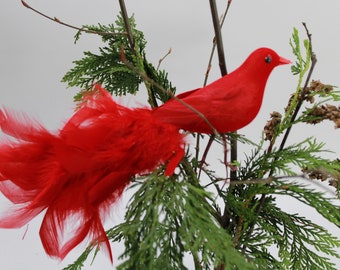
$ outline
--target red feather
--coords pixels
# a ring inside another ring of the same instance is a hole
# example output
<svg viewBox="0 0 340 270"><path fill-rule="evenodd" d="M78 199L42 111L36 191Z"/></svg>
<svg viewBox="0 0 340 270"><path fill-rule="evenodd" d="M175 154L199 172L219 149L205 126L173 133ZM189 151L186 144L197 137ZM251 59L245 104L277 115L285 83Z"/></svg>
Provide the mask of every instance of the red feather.
<svg viewBox="0 0 340 270"><path fill-rule="evenodd" d="M63 259L69 251L89 236L93 243L101 244L111 256L110 247L102 223L109 210L110 205L116 202L133 176L154 170L161 164L170 161L165 173L170 176L184 154L184 139L176 127L153 118L150 109L129 109L114 102L108 92L96 85L96 89L92 96L88 96L84 104L57 134L50 133L39 124L25 116L5 110L1 113L1 127L4 132L16 139L16 141L0 145L0 171L1 175L0 190L13 203L21 205L21 208L0 219L0 227L5 228L21 227L46 208L46 212L40 230L40 235L44 248L49 255ZM73 224L72 236L64 241L65 231L69 224Z"/></svg>
<svg viewBox="0 0 340 270"><path fill-rule="evenodd" d="M207 121L219 132L223 133L236 130L248 124L257 114L261 105L265 85L269 75L275 66L290 63L286 59L279 57L272 49L262 48L252 53L248 58L237 70L205 87L184 93L153 110L145 108L129 109L114 102L108 92L96 84L92 93L86 96L84 102L73 116L59 132L52 133L45 129L41 124L25 115L13 112L6 109L0 110L0 126L2 131L15 139L0 144L0 191L19 208L0 219L0 228L14 228L23 226L42 211L46 210L40 230L40 237L47 254L62 259L76 246L86 238L90 239L93 244L101 245L108 253L112 261L109 243L102 224L111 207L119 198L132 177L155 170L159 165L167 163L165 174L171 176L184 154L184 138L178 129L183 129L191 132L214 133ZM189 107L190 106L204 115L204 119Z"/></svg>

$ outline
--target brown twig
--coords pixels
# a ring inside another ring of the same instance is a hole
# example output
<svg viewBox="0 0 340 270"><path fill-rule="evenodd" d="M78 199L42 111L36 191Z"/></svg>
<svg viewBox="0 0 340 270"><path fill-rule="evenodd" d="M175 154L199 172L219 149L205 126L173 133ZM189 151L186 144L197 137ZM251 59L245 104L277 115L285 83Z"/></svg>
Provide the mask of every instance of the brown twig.
<svg viewBox="0 0 340 270"><path fill-rule="evenodd" d="M213 141L215 137L215 135L211 135L204 152L202 156L202 158L200 162L199 170L197 174L198 176L197 175L198 180L200 178L203 167L206 162L206 159L211 146Z"/></svg>
<svg viewBox="0 0 340 270"><path fill-rule="evenodd" d="M216 0L210 0L210 4L215 34L215 37L217 50L221 75L223 76L227 75L227 71L225 58L222 39L220 23L219 23L216 4ZM237 160L237 141L235 138L231 137L230 142L231 140L230 147L230 157L231 161ZM236 179L236 171L230 171L231 179ZM231 1L228 1L227 9L226 12L228 11L231 3Z"/></svg>
<svg viewBox="0 0 340 270"><path fill-rule="evenodd" d="M136 57L140 57L140 55L136 52L135 47L135 41L134 37L128 14L124 0L119 0L120 7L122 16L127 34L129 44L132 52ZM148 100L152 108L158 107L156 96L150 85L148 80L144 80L144 83L146 87L149 99ZM147 64L145 59L143 59L143 65ZM142 78L144 78L143 75Z"/></svg>
<svg viewBox="0 0 340 270"><path fill-rule="evenodd" d="M79 31L88 33L92 34L103 35L126 35L126 33L116 33L112 32L96 31L82 28L66 23L62 21L56 17L51 17L36 9L29 5L23 0L21 0L22 5L29 9L43 17L47 19L62 25Z"/></svg>
<svg viewBox="0 0 340 270"><path fill-rule="evenodd" d="M231 186L244 185L248 185L259 184L257 185L269 184L273 182L274 180L287 179L293 179L298 178L306 180L310 180L311 179L306 176L306 174L296 174L298 175L278 176L270 176L266 178L259 178L243 180L234 180L229 182L230 187ZM224 182L229 179L220 178L215 181L211 182L203 187L206 188L213 184L215 184L219 182ZM324 187L325 186L320 185L320 187L321 187L327 191L330 191ZM318 184L318 181L314 183Z"/></svg>
<svg viewBox="0 0 340 270"><path fill-rule="evenodd" d="M158 64L156 70L159 70L161 64L167 56L171 54L172 50L171 47L166 54L160 59L159 58Z"/></svg>
<svg viewBox="0 0 340 270"><path fill-rule="evenodd" d="M221 75L224 76L228 73L227 72L225 57L224 53L223 42L221 32L221 28L216 4L216 0L210 0L210 6L213 23L215 35L215 38L217 50Z"/></svg>
<svg viewBox="0 0 340 270"><path fill-rule="evenodd" d="M221 29L224 23L225 19L227 15L232 1L228 0L227 5L227 6L224 12L221 20L219 22L218 15L215 1L210 1L211 8L211 12L214 24L215 32L215 36L213 40L213 44L209 58L207 70L205 75L204 80L203 86L206 86L208 78L212 63L213 56L215 52L216 46L220 49L218 50L223 52L223 56L219 57L220 61L220 63L225 63L221 65L224 66L224 71L221 70L221 72L222 76L227 74L227 70L224 57L224 53L222 40L221 35ZM204 152L204 154L202 157L200 169L198 175L202 174L201 173L202 168L201 166L205 163L205 159L210 149L211 145L215 138L215 135L211 135L209 139L209 141ZM198 157L199 148L197 147L196 148L196 157ZM198 137L197 136L196 145L197 146L198 146L200 138ZM216 27L220 30L216 33ZM218 35L220 37L216 38L217 34Z"/></svg>
<svg viewBox="0 0 340 270"><path fill-rule="evenodd" d="M227 139L225 134L221 134L223 147L223 164L225 165L226 173L226 179L228 179L229 166L227 165L229 164L228 159L228 154Z"/></svg>
<svg viewBox="0 0 340 270"><path fill-rule="evenodd" d="M227 70L225 58L222 38L221 31L221 24L219 23L218 14L217 8L215 0L210 0L210 6L211 12L214 28L215 36L214 40L217 48L219 63L221 74L223 76L227 75ZM225 205L224 213L222 215L220 219L221 221L221 225L224 229L228 225L229 215L227 208L227 205ZM227 158L227 149L226 145L227 145L225 135L222 138L224 149L224 160L226 168L226 177L228 177ZM231 159L232 161L237 159L237 145L236 141L231 142ZM227 6L222 22L223 23L230 6L232 0L229 0ZM224 270L226 266L225 263L221 263L221 264L214 268L220 270ZM231 172L231 177L236 179L236 172ZM212 135L210 138L211 141L215 139ZM208 66L208 70L210 70L210 66ZM206 77L207 79L207 74Z"/></svg>
<svg viewBox="0 0 340 270"><path fill-rule="evenodd" d="M206 86L210 71L211 70L212 62L216 47L216 39L214 36L213 40L213 44L209 58L208 63L206 74L205 74L203 86ZM227 6L223 14L222 18L220 22L220 28L222 29L224 23L230 7L232 1L230 0L227 2Z"/></svg>
<svg viewBox="0 0 340 270"><path fill-rule="evenodd" d="M132 32L131 26L129 20L128 14L127 13L126 6L124 0L119 0L119 2L123 19L124 20L125 28L126 29L129 42L131 48L135 55L135 47L134 38Z"/></svg>

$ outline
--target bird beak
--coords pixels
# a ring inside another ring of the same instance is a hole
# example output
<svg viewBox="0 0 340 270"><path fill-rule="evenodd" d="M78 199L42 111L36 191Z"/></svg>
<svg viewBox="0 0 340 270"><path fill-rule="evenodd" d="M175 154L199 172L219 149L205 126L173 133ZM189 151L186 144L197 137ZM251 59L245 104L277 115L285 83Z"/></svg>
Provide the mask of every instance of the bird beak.
<svg viewBox="0 0 340 270"><path fill-rule="evenodd" d="M279 60L279 64L281 65L285 64L289 64L293 63L289 60L280 56Z"/></svg>

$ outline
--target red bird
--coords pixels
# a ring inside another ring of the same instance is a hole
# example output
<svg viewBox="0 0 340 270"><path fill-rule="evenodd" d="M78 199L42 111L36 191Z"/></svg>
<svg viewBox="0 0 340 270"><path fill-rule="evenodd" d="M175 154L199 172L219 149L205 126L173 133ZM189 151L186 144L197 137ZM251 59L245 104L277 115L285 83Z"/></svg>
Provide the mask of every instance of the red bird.
<svg viewBox="0 0 340 270"><path fill-rule="evenodd" d="M172 99L154 110L153 115L157 118L174 125L181 129L193 132L205 133L209 134L214 133L213 127L218 133L225 133L235 131L249 124L256 116L261 106L265 87L268 78L272 70L279 65L292 63L290 61L280 56L274 51L268 48L259 48L252 53L238 69L202 88L195 89L178 95L176 99ZM188 107L194 108L204 116L204 119L195 111Z"/></svg>
<svg viewBox="0 0 340 270"><path fill-rule="evenodd" d="M181 94L153 110L146 108L130 109L116 103L108 92L96 84L93 91L85 97L85 101L73 116L59 132L52 133L45 129L42 125L23 114L17 113L4 109L0 112L0 126L2 131L15 139L0 144L0 191L19 208L0 218L0 228L19 228L46 209L40 230L41 241L48 255L62 259L76 246L86 238L90 239L93 245L101 245L109 254L112 262L110 246L102 224L110 209L111 205L117 201L133 176L153 171L162 164L166 164L165 174L170 176L184 155L185 141L180 129L192 132L209 133L217 132L224 133L242 128L254 119L260 108L266 82L274 67L291 62L279 56L272 49L262 48L253 52L238 69L205 87ZM71 226L73 231L67 231Z"/></svg>

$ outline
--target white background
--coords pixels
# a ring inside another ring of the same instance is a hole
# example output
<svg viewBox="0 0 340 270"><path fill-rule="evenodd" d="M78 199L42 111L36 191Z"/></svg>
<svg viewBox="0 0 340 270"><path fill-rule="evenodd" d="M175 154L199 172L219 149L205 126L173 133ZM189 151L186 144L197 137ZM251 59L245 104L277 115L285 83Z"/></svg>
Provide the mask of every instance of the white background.
<svg viewBox="0 0 340 270"><path fill-rule="evenodd" d="M86 50L96 51L100 44L100 37L93 35L84 35L76 45L72 42L75 31L47 20L22 6L20 0L2 0L0 8L0 104L27 112L41 120L49 129L56 130L73 112L73 103L72 98L78 89L67 89L66 85L60 82L63 75L73 66L72 61L82 57L82 52ZM329 84L340 85L340 51L339 47L340 35L340 2L336 0L321 1L299 0L274 1L270 0L249 1L239 0L233 2L222 32L228 68L229 72L239 65L252 50L264 46L274 48L280 55L294 60L289 44L293 27L297 27L303 37L304 33L301 22L306 22L313 36L313 46L318 58L318 62L313 78ZM213 38L213 28L210 15L209 1L184 0L125 0L129 14L134 13L138 28L143 31L148 42L147 51L149 59L157 66L158 60L172 47L172 54L166 58L161 67L169 71L169 77L180 92L196 88L202 85ZM38 236L40 216L26 227L14 230L0 230L0 269L10 270L29 269L60 269L75 259L83 249L76 249L62 262L54 260L45 255ZM110 0L91 1L87 0L31 0L29 4L49 15L76 26L101 23L106 24L114 22L119 11L118 1ZM291 76L289 66L281 66L273 72L268 82L262 109L255 121L239 132L257 142L270 112L283 109L289 96L295 90L297 78ZM307 136L316 136L327 143L327 147L339 153L339 130L334 130L333 123L326 123L316 128L305 126L293 130L290 142L299 141ZM285 202L281 204L286 209L313 218L314 212L293 202ZM99 254L94 265L85 269L114 269L106 257ZM126 194L111 217L118 222L124 213L125 202L128 196ZM211 72L210 80L217 79L220 75L216 62ZM112 247L115 259L121 254L122 246L115 243ZM8 207L8 202L0 196L1 209ZM219 0L218 5L221 14L226 1ZM142 95L138 97L138 104L146 104L146 99ZM330 230L339 236L339 229L329 225ZM335 196L329 191L329 196ZM316 220L325 224L323 220Z"/></svg>

